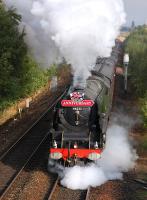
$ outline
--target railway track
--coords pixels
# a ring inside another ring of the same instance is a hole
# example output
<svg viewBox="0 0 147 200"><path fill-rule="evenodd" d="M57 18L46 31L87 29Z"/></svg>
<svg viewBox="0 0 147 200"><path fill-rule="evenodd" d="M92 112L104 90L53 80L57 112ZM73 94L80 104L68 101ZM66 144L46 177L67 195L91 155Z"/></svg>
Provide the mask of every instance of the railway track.
<svg viewBox="0 0 147 200"><path fill-rule="evenodd" d="M47 133L46 135L34 151L26 161L19 172L18 172L10 182L10 185L9 183L6 189L5 189L0 198L0 200L8 199L7 198L7 197L14 186L19 178L20 177L24 175L22 175L24 170L28 168L28 166L31 166L31 163L33 159L38 152L40 147L44 145L47 139L48 135Z"/></svg>
<svg viewBox="0 0 147 200"><path fill-rule="evenodd" d="M36 126L37 126L38 123L45 118L49 111L51 111L51 110L55 105L62 97L66 92L68 90L66 89L61 95L57 97L57 98L45 112L31 125L24 133L24 135L23 133L21 137L19 137L19 139L9 148L8 149L8 150L3 153L0 157L0 161L12 150L13 150L16 145L23 140L23 138L27 136L29 134L30 134L32 129Z"/></svg>
<svg viewBox="0 0 147 200"><path fill-rule="evenodd" d="M31 160L40 147L45 141L47 139L49 126L49 122L52 115L51 113L53 108L55 105L59 100L66 93L66 89L54 102L42 116L24 133L22 137L17 140L14 145L11 146L0 158L0 195L0 199L4 199L3 198L11 186L14 182Z"/></svg>
<svg viewBox="0 0 147 200"><path fill-rule="evenodd" d="M54 181L54 186L53 186L51 191L47 199L48 200L59 200L63 199L72 200L89 200L90 192L90 187L86 190L73 190L66 188L62 187L59 182L59 178L58 176L55 182Z"/></svg>
<svg viewBox="0 0 147 200"><path fill-rule="evenodd" d="M139 184L142 189L147 190L147 182L143 180L139 179L134 179L131 181L133 181L138 184Z"/></svg>

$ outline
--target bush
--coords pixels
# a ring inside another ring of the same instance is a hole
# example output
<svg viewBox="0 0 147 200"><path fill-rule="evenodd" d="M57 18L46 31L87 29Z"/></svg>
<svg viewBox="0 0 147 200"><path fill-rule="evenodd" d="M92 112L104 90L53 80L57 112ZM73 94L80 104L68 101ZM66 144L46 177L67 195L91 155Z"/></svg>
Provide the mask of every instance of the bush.
<svg viewBox="0 0 147 200"><path fill-rule="evenodd" d="M22 76L21 83L22 87L21 89L22 97L27 96L32 93L36 91L41 87L45 86L47 83L48 79L47 72L39 67L34 60L32 60L28 55L25 59L24 64L24 70Z"/></svg>
<svg viewBox="0 0 147 200"><path fill-rule="evenodd" d="M135 91L138 97L141 98L141 112L143 117L144 123L144 125L147 129L147 27L145 26L141 26L143 27L139 27L133 32L132 32L126 41L125 46L125 51L129 53L130 57L129 72L131 76L131 81L135 89Z"/></svg>
<svg viewBox="0 0 147 200"><path fill-rule="evenodd" d="M57 76L57 65L56 64L52 64L48 70L47 68L47 75L49 80L52 80L50 79L54 76Z"/></svg>

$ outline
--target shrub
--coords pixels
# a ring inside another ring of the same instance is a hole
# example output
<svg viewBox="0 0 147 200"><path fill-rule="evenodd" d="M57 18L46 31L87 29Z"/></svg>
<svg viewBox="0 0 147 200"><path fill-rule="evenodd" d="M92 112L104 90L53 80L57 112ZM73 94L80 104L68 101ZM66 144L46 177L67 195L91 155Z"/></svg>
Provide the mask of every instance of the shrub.
<svg viewBox="0 0 147 200"><path fill-rule="evenodd" d="M145 26L141 26L143 27L139 27L133 32L132 32L128 38L125 43L125 51L129 53L130 55L129 74L130 72L131 78L132 79L130 79L135 89L135 91L138 97L141 98L141 102L140 107L141 105L141 111L144 122L144 125L147 129L147 55L147 27Z"/></svg>
<svg viewBox="0 0 147 200"><path fill-rule="evenodd" d="M144 123L144 127L147 128L147 91L145 97L141 99L141 111Z"/></svg>

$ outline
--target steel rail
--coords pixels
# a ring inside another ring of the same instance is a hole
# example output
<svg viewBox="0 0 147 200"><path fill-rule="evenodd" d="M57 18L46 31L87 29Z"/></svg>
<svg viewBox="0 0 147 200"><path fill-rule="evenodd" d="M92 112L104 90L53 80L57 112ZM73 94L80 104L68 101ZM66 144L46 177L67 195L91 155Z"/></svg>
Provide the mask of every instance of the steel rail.
<svg viewBox="0 0 147 200"><path fill-rule="evenodd" d="M35 127L44 116L54 107L57 103L64 95L67 91L67 88L61 95L57 97L57 98L47 110L33 123L24 133L10 148L0 157L0 162L3 158L4 159L5 156L11 151L12 151L15 146L26 136L28 135L26 134L29 134L31 129Z"/></svg>
<svg viewBox="0 0 147 200"><path fill-rule="evenodd" d="M57 178L52 189L50 194L49 195L48 200L51 200L56 189L57 185L59 181L59 177L57 177Z"/></svg>
<svg viewBox="0 0 147 200"><path fill-rule="evenodd" d="M86 195L85 200L89 200L90 194L90 185L87 190L87 191Z"/></svg>
<svg viewBox="0 0 147 200"><path fill-rule="evenodd" d="M12 186L16 180L20 175L23 171L26 166L30 163L32 159L36 154L36 153L41 146L46 140L49 134L48 132L39 144L35 149L33 152L22 167L21 170L20 169L16 175L15 173L15 177L12 178L9 183L8 187L6 187L6 188L0 197L0 200L1 200L8 194L9 190Z"/></svg>
<svg viewBox="0 0 147 200"><path fill-rule="evenodd" d="M59 177L58 176L51 191L49 195L48 200L50 200L54 199L54 196L53 196L57 187L59 181ZM90 194L90 187L88 187L88 189L86 191L85 197L81 199L89 200Z"/></svg>
<svg viewBox="0 0 147 200"><path fill-rule="evenodd" d="M134 179L134 181L140 184L147 186L147 181L146 181L139 179Z"/></svg>
<svg viewBox="0 0 147 200"><path fill-rule="evenodd" d="M143 180L139 179L134 179L132 180L142 186L143 189L147 190L147 182Z"/></svg>
<svg viewBox="0 0 147 200"><path fill-rule="evenodd" d="M141 189L147 190L147 182L143 180L139 179L138 179L127 177L128 184L127 184L130 191L131 189L132 193L135 193L137 191L129 185L133 184L132 183L138 184L139 185ZM129 184L130 183L132 184Z"/></svg>

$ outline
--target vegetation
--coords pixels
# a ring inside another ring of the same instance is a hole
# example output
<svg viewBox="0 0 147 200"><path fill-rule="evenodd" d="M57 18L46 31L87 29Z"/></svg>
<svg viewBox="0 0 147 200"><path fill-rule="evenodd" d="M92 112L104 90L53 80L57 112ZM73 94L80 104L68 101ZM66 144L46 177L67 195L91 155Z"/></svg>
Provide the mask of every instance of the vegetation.
<svg viewBox="0 0 147 200"><path fill-rule="evenodd" d="M59 75L57 73L57 65L56 64L52 64L50 68L46 70L48 71L47 72L49 79L51 79L51 77Z"/></svg>
<svg viewBox="0 0 147 200"><path fill-rule="evenodd" d="M143 200L147 199L147 191L143 190L139 189L141 190L137 190L137 197L139 200Z"/></svg>
<svg viewBox="0 0 147 200"><path fill-rule="evenodd" d="M24 41L25 31L20 32L18 29L18 26L21 21L21 16L15 13L15 9L5 10L4 4L0 3L0 92L0 111L2 111L8 106L13 104L17 100L30 94L38 89L43 86L47 84L48 78L55 74L56 74L56 70L55 65L48 71L41 69L33 59L29 56L27 46Z"/></svg>
<svg viewBox="0 0 147 200"><path fill-rule="evenodd" d="M144 97L144 99L143 97L140 101L141 107L141 112L143 117L144 125L144 126L147 130L147 91Z"/></svg>
<svg viewBox="0 0 147 200"><path fill-rule="evenodd" d="M131 80L135 89L137 95L140 99L141 111L143 117L144 123L144 125L147 129L147 27L145 26L141 26L137 28L130 34L130 35L126 41L125 47L125 51L129 53L130 57L130 63L129 68L131 76Z"/></svg>

